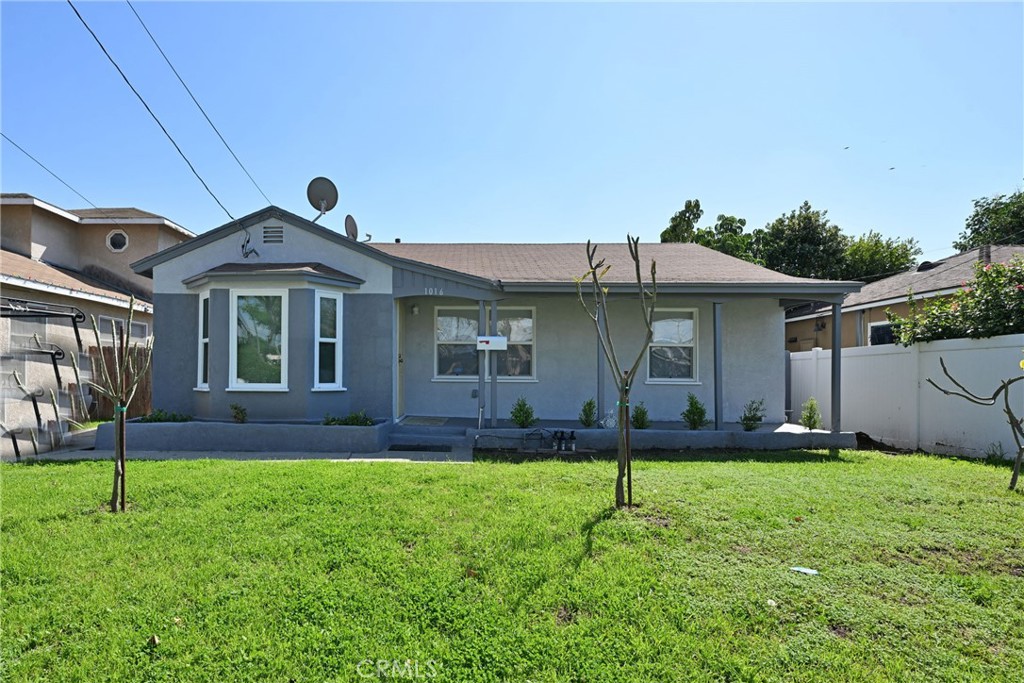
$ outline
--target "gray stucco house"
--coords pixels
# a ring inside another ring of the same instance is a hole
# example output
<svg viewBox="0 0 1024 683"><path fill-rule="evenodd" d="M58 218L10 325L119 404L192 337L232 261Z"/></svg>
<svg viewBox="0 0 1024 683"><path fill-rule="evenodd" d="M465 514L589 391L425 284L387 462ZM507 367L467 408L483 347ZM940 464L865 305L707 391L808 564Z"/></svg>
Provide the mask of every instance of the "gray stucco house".
<svg viewBox="0 0 1024 683"><path fill-rule="evenodd" d="M273 205L132 264L136 272L153 278L154 310L153 407L211 419L231 419L231 403L245 406L251 419L313 421L358 410L389 420L418 416L506 418L517 397L526 397L540 418L574 420L586 398L597 398L602 414L615 407L614 386L600 354L593 326L579 305L573 279L587 270L584 244L363 244ZM645 274L656 259L659 283L656 338L643 365L633 398L646 404L653 420L677 420L691 390L705 402L718 422L736 422L747 400L765 398L768 421L783 422L785 381L784 306L800 301L838 302L860 284L789 277L694 244L642 244ZM610 315L619 349L628 356L641 340L632 265L624 243L599 245L598 256L613 266L605 280L611 289ZM506 336L507 351L477 351L477 335Z"/></svg>

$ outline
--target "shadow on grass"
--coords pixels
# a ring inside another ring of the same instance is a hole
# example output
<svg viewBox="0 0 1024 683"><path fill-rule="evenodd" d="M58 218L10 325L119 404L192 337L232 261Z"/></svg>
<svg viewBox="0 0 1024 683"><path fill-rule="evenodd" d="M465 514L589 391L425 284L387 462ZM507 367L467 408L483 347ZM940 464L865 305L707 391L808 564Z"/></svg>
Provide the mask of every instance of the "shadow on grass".
<svg viewBox="0 0 1024 683"><path fill-rule="evenodd" d="M575 564L577 570L585 560L593 558L593 539L594 529L601 523L610 519L615 513L617 509L613 506L609 506L599 512L581 526L581 533L583 536L583 550Z"/></svg>
<svg viewBox="0 0 1024 683"><path fill-rule="evenodd" d="M690 450L676 451L660 450L634 451L632 456L633 462L743 462L790 463L857 464L864 459L852 451L841 452L836 449L825 451L800 449L780 451ZM541 462L614 462L618 458L615 450L589 453L566 453L551 451L518 451L489 450L474 452L474 463L506 463L515 464Z"/></svg>

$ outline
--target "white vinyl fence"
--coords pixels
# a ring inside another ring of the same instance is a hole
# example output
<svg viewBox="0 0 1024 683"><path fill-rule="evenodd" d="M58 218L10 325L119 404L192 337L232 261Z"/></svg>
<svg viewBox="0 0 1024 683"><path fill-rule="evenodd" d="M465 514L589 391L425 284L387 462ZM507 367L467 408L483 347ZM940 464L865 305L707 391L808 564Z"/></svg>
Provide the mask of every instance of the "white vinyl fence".
<svg viewBox="0 0 1024 683"><path fill-rule="evenodd" d="M1000 380L1021 374L1020 362L1024 357L1024 333L979 340L966 339L946 340L906 347L891 345L848 348L842 350L841 405L842 430L864 432L874 439L896 447L937 453L984 456L993 444L1000 444L1009 456L1016 452L1009 426L1002 408L1002 396L996 406L977 406L963 399L944 395L925 381L930 378L943 387L956 389L943 375L939 362L941 356L952 375L974 394L989 396L998 388ZM799 422L801 405L811 396L816 397L827 427L831 417L831 351L815 349L791 354L791 421ZM1019 383L1012 387L1011 402L1019 416L1024 413L1024 387Z"/></svg>

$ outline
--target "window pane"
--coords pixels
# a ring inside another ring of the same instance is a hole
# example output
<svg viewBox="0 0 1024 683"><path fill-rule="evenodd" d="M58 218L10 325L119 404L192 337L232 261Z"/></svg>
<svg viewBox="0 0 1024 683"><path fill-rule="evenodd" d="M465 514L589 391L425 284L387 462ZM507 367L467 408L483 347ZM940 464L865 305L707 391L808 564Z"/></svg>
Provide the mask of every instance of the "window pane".
<svg viewBox="0 0 1024 683"><path fill-rule="evenodd" d="M282 298L278 296L238 296L237 303L237 378L239 383L260 383L277 384L281 382L282 324Z"/></svg>
<svg viewBox="0 0 1024 683"><path fill-rule="evenodd" d="M148 325L145 323L141 323L133 322L131 326L131 338L136 339L144 339L148 337Z"/></svg>
<svg viewBox="0 0 1024 683"><path fill-rule="evenodd" d="M439 309L436 322L436 341L441 342L471 342L475 345L478 334L477 314L470 311L459 311Z"/></svg>
<svg viewBox="0 0 1024 683"><path fill-rule="evenodd" d="M672 313L663 318L657 315L653 327L654 335L652 343L673 344L693 344L693 313Z"/></svg>
<svg viewBox="0 0 1024 683"><path fill-rule="evenodd" d="M677 347L651 346L649 352L650 378L655 379L693 379L693 348Z"/></svg>
<svg viewBox="0 0 1024 683"><path fill-rule="evenodd" d="M437 349L438 356L437 361L437 372L439 376L478 376L478 353L474 340L474 344L438 344Z"/></svg>
<svg viewBox="0 0 1024 683"><path fill-rule="evenodd" d="M201 334L202 338L209 338L209 297L202 299L202 311Z"/></svg>
<svg viewBox="0 0 1024 683"><path fill-rule="evenodd" d="M509 342L533 342L533 322L530 311L517 311L513 310L504 312L499 311L498 326L498 335L508 337Z"/></svg>
<svg viewBox="0 0 1024 683"><path fill-rule="evenodd" d="M497 364L497 371L499 376L518 377L529 377L533 375L532 362L532 345L509 343L507 351L492 352L491 356Z"/></svg>
<svg viewBox="0 0 1024 683"><path fill-rule="evenodd" d="M320 298L320 329L319 334L321 338L325 338L332 339L336 338L337 322L337 300L333 298L325 298Z"/></svg>
<svg viewBox="0 0 1024 683"><path fill-rule="evenodd" d="M319 342L319 357L318 380L318 384L334 384L337 382L336 377L336 344L333 342Z"/></svg>
<svg viewBox="0 0 1024 683"><path fill-rule="evenodd" d="M202 378L201 383L205 385L209 383L209 342L203 342L202 347Z"/></svg>

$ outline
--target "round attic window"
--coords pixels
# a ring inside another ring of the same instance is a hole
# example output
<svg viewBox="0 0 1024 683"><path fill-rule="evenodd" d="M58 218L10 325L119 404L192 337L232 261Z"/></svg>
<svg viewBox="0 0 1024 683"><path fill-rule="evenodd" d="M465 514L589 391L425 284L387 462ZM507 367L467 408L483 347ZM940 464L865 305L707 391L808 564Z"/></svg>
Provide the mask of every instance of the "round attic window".
<svg viewBox="0 0 1024 683"><path fill-rule="evenodd" d="M106 240L107 247L114 253L119 253L124 251L128 245L128 235L122 230L113 230L107 235Z"/></svg>

